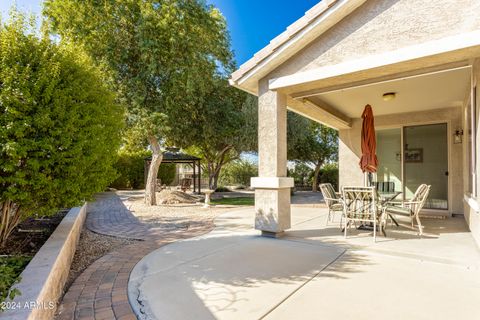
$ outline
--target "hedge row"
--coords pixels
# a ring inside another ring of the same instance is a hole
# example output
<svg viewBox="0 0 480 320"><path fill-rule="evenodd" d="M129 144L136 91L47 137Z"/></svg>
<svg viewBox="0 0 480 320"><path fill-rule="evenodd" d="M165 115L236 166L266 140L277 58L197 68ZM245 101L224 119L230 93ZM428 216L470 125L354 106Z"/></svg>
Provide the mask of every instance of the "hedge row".
<svg viewBox="0 0 480 320"><path fill-rule="evenodd" d="M146 158L152 155L149 151L130 153L123 152L119 152L117 161L115 165L118 176L111 186L116 189L142 189L145 187L144 180L144 172L145 158ZM175 177L176 171L176 164L164 163L160 165L158 176L162 183L168 185L172 183Z"/></svg>
<svg viewBox="0 0 480 320"><path fill-rule="evenodd" d="M250 178L258 176L258 169L257 165L245 160L237 160L225 165L220 174L220 179L219 181L221 185L231 185L242 186L246 187L250 186Z"/></svg>
<svg viewBox="0 0 480 320"><path fill-rule="evenodd" d="M318 184L325 183L331 183L335 189L336 190L338 190L339 178L339 172L338 167L335 163L334 165L327 165L323 167L320 171L319 175Z"/></svg>
<svg viewBox="0 0 480 320"><path fill-rule="evenodd" d="M302 163L297 163L294 168L288 170L288 176L293 177L294 179L295 185L308 186L312 185L314 170L306 164ZM331 183L338 191L338 181L339 179L338 166L335 162L331 164L328 164L321 168L318 176L317 185L324 183Z"/></svg>

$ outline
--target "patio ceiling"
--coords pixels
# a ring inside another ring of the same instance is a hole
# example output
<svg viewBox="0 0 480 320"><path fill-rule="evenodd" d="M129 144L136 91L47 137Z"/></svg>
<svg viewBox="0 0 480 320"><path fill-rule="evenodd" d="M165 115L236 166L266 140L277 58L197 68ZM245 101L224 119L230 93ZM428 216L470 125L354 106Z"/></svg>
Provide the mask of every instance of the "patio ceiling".
<svg viewBox="0 0 480 320"><path fill-rule="evenodd" d="M321 93L301 98L303 102L307 101L340 117L347 118L360 118L365 104L372 105L375 115L383 115L421 111L443 108L461 106L470 87L471 67L461 67L454 69L432 73L401 78L331 91ZM388 92L396 92L396 98L390 101L384 101L382 95Z"/></svg>

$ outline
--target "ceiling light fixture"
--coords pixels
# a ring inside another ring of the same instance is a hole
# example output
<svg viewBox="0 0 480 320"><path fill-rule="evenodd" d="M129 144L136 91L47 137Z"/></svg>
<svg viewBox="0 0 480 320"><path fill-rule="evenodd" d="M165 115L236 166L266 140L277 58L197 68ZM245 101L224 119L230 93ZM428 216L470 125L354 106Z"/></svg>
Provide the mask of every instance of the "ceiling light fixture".
<svg viewBox="0 0 480 320"><path fill-rule="evenodd" d="M388 93L384 93L383 96L382 95L384 101L389 101L393 100L396 96L396 93L394 92L386 92Z"/></svg>

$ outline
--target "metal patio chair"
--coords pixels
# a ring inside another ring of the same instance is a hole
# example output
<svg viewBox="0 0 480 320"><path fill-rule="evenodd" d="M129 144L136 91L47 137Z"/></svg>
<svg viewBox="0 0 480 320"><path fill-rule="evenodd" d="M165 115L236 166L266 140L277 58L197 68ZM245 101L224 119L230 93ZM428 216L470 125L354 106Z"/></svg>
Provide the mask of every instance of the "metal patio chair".
<svg viewBox="0 0 480 320"><path fill-rule="evenodd" d="M374 181L374 186L375 186L378 192L394 192L395 190L395 183L392 181L385 181L377 182L379 181L375 182Z"/></svg>
<svg viewBox="0 0 480 320"><path fill-rule="evenodd" d="M342 212L343 214L343 201L340 196L334 189L332 184L328 183L324 183L319 185L321 191L328 208L327 224L328 226L328 222L333 221L335 211L336 212Z"/></svg>
<svg viewBox="0 0 480 320"><path fill-rule="evenodd" d="M411 224L413 230L414 227L414 220L416 220L418 226L420 237L423 233L423 227L419 218L419 214L425 203L429 193L431 186L425 184L421 184L417 189L412 199L405 201L394 201L388 202L384 208L384 212L389 214L405 216L409 217L411 220Z"/></svg>
<svg viewBox="0 0 480 320"><path fill-rule="evenodd" d="M180 189L184 192L188 191L186 190L191 190L192 180L191 178L183 178L182 180L181 178L181 182Z"/></svg>
<svg viewBox="0 0 480 320"><path fill-rule="evenodd" d="M342 192L344 204L343 216L342 217L344 221L343 229L345 239L347 236L347 230L353 221L356 226L356 222L360 222L364 225L368 223L373 225L373 237L375 242L376 240L377 225L382 231L383 217L384 216L380 208L376 187L346 186L342 188Z"/></svg>

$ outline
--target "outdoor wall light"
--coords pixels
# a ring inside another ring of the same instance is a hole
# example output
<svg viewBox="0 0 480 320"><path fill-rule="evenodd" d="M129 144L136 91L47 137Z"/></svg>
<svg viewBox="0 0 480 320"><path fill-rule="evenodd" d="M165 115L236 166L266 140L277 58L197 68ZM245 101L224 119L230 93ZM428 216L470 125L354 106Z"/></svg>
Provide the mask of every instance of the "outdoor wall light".
<svg viewBox="0 0 480 320"><path fill-rule="evenodd" d="M455 131L454 138L454 142L455 144L459 144L462 143L463 129L458 129Z"/></svg>
<svg viewBox="0 0 480 320"><path fill-rule="evenodd" d="M396 96L396 93L394 92L386 92L388 93L384 93L383 96L382 95L384 101L389 101L393 100Z"/></svg>

